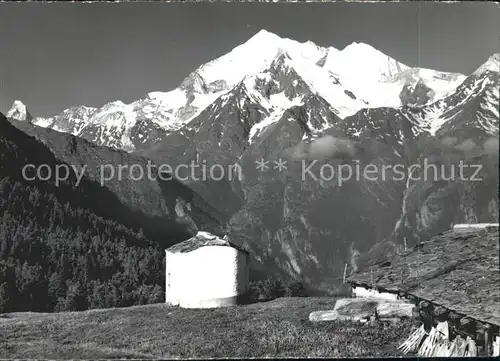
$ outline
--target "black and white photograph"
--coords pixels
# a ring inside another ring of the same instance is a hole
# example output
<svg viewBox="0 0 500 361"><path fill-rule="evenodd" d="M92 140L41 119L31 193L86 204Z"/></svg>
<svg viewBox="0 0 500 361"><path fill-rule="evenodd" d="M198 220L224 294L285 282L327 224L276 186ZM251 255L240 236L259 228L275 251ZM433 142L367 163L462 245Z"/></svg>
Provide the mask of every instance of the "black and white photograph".
<svg viewBox="0 0 500 361"><path fill-rule="evenodd" d="M493 2L367 2L133 1L123 2L0 2L0 359L92 360L96 359L359 358L500 357L499 135L500 89L500 6Z"/></svg>

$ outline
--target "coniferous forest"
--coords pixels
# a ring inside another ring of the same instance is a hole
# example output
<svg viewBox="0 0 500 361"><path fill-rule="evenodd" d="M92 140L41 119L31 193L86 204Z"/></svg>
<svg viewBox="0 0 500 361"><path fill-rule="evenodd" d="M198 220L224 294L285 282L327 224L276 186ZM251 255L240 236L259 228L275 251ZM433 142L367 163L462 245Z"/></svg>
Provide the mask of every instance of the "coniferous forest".
<svg viewBox="0 0 500 361"><path fill-rule="evenodd" d="M114 193L85 177L77 187L74 174L57 186L53 181L26 180L22 176L22 169L26 164L49 165L52 170L62 163L41 140L20 130L0 114L0 312L36 311L41 312L74 311L99 308L124 307L164 301L164 248L189 236L175 221L149 219L143 214L132 211L119 201ZM305 296L305 290L300 283L263 275L253 272L248 297L254 301L262 301L284 296ZM212 219L197 218L202 224L207 225ZM177 192L180 185L170 184ZM204 214L200 209L197 217ZM51 134L58 140L58 134Z"/></svg>
<svg viewBox="0 0 500 361"><path fill-rule="evenodd" d="M95 308L129 306L163 301L163 251L157 244L146 239L141 229L133 230L105 215L111 212L112 198L89 196L89 190L96 191L88 181L76 188L72 184L72 179L57 187L51 182L29 182L23 179L21 170L24 164L47 164L55 166L56 160L45 146L13 127L2 115L0 119L0 312L80 310Z"/></svg>

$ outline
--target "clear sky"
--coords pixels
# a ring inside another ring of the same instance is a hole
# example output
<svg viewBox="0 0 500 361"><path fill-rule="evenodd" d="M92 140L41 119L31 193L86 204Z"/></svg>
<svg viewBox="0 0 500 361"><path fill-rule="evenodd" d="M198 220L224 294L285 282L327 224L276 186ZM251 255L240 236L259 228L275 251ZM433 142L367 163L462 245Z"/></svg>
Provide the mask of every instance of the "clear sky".
<svg viewBox="0 0 500 361"><path fill-rule="evenodd" d="M229 51L263 28L282 36L301 41L311 40L321 46L333 46L340 49L355 41L367 43L405 64L455 72L470 73L491 55L500 51L500 13L498 3L423 3L407 2L386 4L368 3L309 3L303 4L223 3L202 4L198 3L103 3L99 4L65 3L32 3L0 3L0 110L6 113L15 99L22 100L34 116L52 116L68 107L82 104L97 107L114 100L129 102L140 98L150 91L167 91L177 87L186 76L198 66Z"/></svg>

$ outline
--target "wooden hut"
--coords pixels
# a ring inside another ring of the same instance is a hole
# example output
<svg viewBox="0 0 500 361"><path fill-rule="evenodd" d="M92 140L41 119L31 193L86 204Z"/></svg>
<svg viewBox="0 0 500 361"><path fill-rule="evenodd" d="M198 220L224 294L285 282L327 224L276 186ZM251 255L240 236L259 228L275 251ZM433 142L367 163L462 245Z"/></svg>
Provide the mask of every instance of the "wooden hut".
<svg viewBox="0 0 500 361"><path fill-rule="evenodd" d="M483 224L476 226L458 226L393 256L389 259L372 264L347 278L346 282L356 289L362 288L384 294L392 294L396 297L409 299L414 305L414 316L422 321L423 327L420 334L411 335L416 339L427 334L438 325L446 324L450 331L449 340L455 338L476 344L480 354L491 356L498 352L500 321L500 300L499 237L498 224ZM446 353L437 354L441 356Z"/></svg>

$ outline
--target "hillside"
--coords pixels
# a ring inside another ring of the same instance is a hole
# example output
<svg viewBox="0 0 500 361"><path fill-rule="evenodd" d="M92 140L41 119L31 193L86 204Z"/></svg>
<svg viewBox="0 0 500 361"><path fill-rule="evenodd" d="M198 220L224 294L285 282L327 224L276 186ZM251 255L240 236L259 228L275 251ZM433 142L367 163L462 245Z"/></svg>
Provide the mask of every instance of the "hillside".
<svg viewBox="0 0 500 361"><path fill-rule="evenodd" d="M146 237L166 247L186 239L197 233L198 227L211 231L217 234L221 234L219 213L189 188L174 178L163 180L158 177L158 171L152 167L151 178L145 173L148 168L148 159L119 150L97 145L81 138L47 128L40 127L30 123L10 119L12 125L36 139L48 148L57 160L70 165L84 172L85 177L91 181L97 183L116 197L121 202L121 207L133 213L134 216L126 220L126 224L137 229L142 228ZM138 177L138 172L129 171L133 167L140 167L144 172L144 177ZM113 218L117 217L117 212L113 210ZM118 167L123 167L121 173Z"/></svg>
<svg viewBox="0 0 500 361"><path fill-rule="evenodd" d="M24 164L47 165L52 169L61 164L44 145L15 128L0 113L0 312L27 311L81 310L91 308L125 306L161 301L163 297L163 251L157 244L147 239L133 221L137 216L121 204L113 193L84 177L77 187L74 174L57 186L53 181L28 181L21 175Z"/></svg>
<svg viewBox="0 0 500 361"><path fill-rule="evenodd" d="M308 321L309 313L316 310L333 308L335 302L334 298L285 298L269 302L218 309L193 310L173 307L163 304L132 307L124 309L111 309L49 314L23 313L9 314L0 319L0 358L50 358L54 359L97 358L210 358L244 357L387 357L400 355L396 349L409 333L412 325L409 321L395 325L381 323L371 326L345 322L331 322L315 323Z"/></svg>

